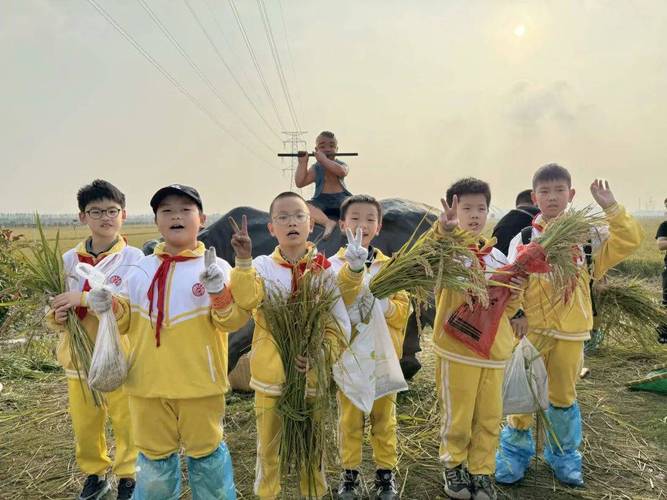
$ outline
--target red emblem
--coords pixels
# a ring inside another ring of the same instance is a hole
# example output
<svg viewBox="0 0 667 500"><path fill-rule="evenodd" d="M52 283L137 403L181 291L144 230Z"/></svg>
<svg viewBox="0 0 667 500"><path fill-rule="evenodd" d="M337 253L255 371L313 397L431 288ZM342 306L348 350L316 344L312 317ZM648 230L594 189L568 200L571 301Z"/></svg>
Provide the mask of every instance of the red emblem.
<svg viewBox="0 0 667 500"><path fill-rule="evenodd" d="M193 285L192 290L193 295L197 297L200 297L204 295L206 290L203 284L198 282Z"/></svg>
<svg viewBox="0 0 667 500"><path fill-rule="evenodd" d="M121 285L122 281L122 278L118 275L114 275L109 278L109 280L110 282L117 287Z"/></svg>

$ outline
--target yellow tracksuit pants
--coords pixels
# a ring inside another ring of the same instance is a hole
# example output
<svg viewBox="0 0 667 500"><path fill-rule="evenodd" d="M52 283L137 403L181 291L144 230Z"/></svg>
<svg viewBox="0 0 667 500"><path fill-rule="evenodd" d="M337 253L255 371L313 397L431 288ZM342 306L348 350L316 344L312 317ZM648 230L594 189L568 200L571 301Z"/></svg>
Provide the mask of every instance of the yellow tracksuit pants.
<svg viewBox="0 0 667 500"><path fill-rule="evenodd" d="M576 402L576 383L579 377L583 361L583 341L573 341L551 338L534 333L529 335L529 339L540 352L544 360L548 378L549 400L552 405L559 408L568 408ZM524 414L522 415L511 415L508 420L511 427L524 430L530 428L533 423L533 414Z"/></svg>
<svg viewBox="0 0 667 500"><path fill-rule="evenodd" d="M116 449L112 470L119 477L127 478L134 477L137 452L134 444L129 412L128 399L122 388L104 395L106 401L105 405L97 407L86 381L72 378L68 378L69 409L75 438L76 459L80 469L85 475L104 475L112 462L108 454L105 432L106 420L110 417Z"/></svg>
<svg viewBox="0 0 667 500"><path fill-rule="evenodd" d="M281 477L279 452L282 426L281 418L276 409L278 397L255 391L255 406L257 438L256 476L254 486L254 493L262 499L273 499L279 496L281 489L280 481ZM303 497L321 498L327 491L323 457L317 463L310 464L310 470L305 468L300 471L300 490ZM309 475L313 483L315 491L309 493Z"/></svg>
<svg viewBox="0 0 667 500"><path fill-rule="evenodd" d="M396 410L396 394L391 394L375 400L369 417L371 430L370 440L373 451L373 457L377 469L393 469L397 463ZM351 403L349 399L339 390L337 394L339 416L338 417L338 429L339 449L343 469L358 469L362 461L362 446L364 434L365 414Z"/></svg>
<svg viewBox="0 0 667 500"><path fill-rule="evenodd" d="M484 368L451 361L445 358L438 358L436 369L436 388L438 393L441 416L440 445L440 458L448 468L455 467L466 462L470 474L493 474L495 470L495 457L502 418L502 384L505 370L497 368Z"/></svg>
<svg viewBox="0 0 667 500"><path fill-rule="evenodd" d="M222 420L225 412L225 399L223 394L206 397L187 399L144 398L133 396L128 397L136 448L151 460L163 459L183 448L185 455L196 459L210 455L220 444L223 438Z"/></svg>

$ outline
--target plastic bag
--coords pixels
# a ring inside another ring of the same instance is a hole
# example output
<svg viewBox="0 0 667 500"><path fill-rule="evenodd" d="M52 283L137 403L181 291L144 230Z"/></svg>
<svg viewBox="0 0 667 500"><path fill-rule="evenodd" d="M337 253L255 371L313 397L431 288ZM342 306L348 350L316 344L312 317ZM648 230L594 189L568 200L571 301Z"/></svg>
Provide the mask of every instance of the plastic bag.
<svg viewBox="0 0 667 500"><path fill-rule="evenodd" d="M408 388L402 373L399 361L392 342L380 304L375 299L368 322L355 324L357 334L348 348L344 351L339 360L333 367L333 373L334 379L341 390L354 405L366 414L370 413L375 400L389 394L402 391Z"/></svg>
<svg viewBox="0 0 667 500"><path fill-rule="evenodd" d="M510 360L506 367L503 385L503 415L533 413L540 407L545 410L548 406L548 382L546 368L539 352L525 336L516 347Z"/></svg>
<svg viewBox="0 0 667 500"><path fill-rule="evenodd" d="M127 378L128 364L122 348L120 336L116 320L112 310L99 315L99 325L88 376L88 383L91 388L103 392L110 392L121 386ZM104 273L87 263L79 263L76 267L77 273L88 280L92 290L106 287L105 283L106 278Z"/></svg>

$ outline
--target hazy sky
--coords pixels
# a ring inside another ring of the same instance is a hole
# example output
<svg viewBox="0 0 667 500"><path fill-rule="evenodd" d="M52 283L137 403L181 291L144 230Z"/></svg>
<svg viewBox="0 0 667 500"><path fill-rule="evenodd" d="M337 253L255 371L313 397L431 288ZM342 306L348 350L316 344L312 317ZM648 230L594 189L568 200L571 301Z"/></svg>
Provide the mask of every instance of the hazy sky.
<svg viewBox="0 0 667 500"><path fill-rule="evenodd" d="M582 200L591 200L587 187L594 176L608 177L620 200L633 209L652 198L657 208L667 194L667 3L662 0L517 1L263 0L298 120L311 147L319 130L332 129L339 138L340 151L360 152L350 163L349 188L382 198L398 196L435 204L450 182L470 174L491 182L495 206L510 207L517 191L528 186L534 168L554 160L570 168ZM0 0L0 211L74 212L77 187L96 177L107 178L126 192L130 212L147 213L149 196L160 186L177 181L199 188L207 212L221 212L239 204L266 208L272 196L289 187L289 178L275 154L284 148L276 133L294 129L256 0L234 0L277 111L269 100L247 50L228 0L144 0L201 72L204 82L176 49L137 0L96 0L209 114L203 113L139 53L87 0ZM220 53L215 52L187 5L196 13ZM220 59L225 60L251 101L245 97Z"/></svg>

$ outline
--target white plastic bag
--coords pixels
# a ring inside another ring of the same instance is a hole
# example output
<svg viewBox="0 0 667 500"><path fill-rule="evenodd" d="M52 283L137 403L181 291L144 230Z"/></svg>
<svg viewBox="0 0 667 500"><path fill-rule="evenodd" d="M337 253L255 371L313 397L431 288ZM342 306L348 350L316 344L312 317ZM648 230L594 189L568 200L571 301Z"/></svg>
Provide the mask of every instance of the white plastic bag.
<svg viewBox="0 0 667 500"><path fill-rule="evenodd" d="M354 405L366 414L370 413L375 400L389 394L407 390L408 386L403 376L398 358L393 345L380 304L375 299L368 323L360 323L356 325L357 335L333 368L334 379L341 390Z"/></svg>
<svg viewBox="0 0 667 500"><path fill-rule="evenodd" d="M548 382L546 368L539 352L526 337L523 337L515 349L511 358L506 367L503 385L503 415L533 413L540 407L545 410L548 406Z"/></svg>
<svg viewBox="0 0 667 500"><path fill-rule="evenodd" d="M128 367L127 361L121 345L121 340L116 320L112 310L99 315L99 323L97 335L88 375L88 383L91 388L103 392L110 392L121 386L127 377ZM92 290L106 287L105 283L106 277L104 273L87 263L79 263L76 267L77 273L88 280Z"/></svg>

